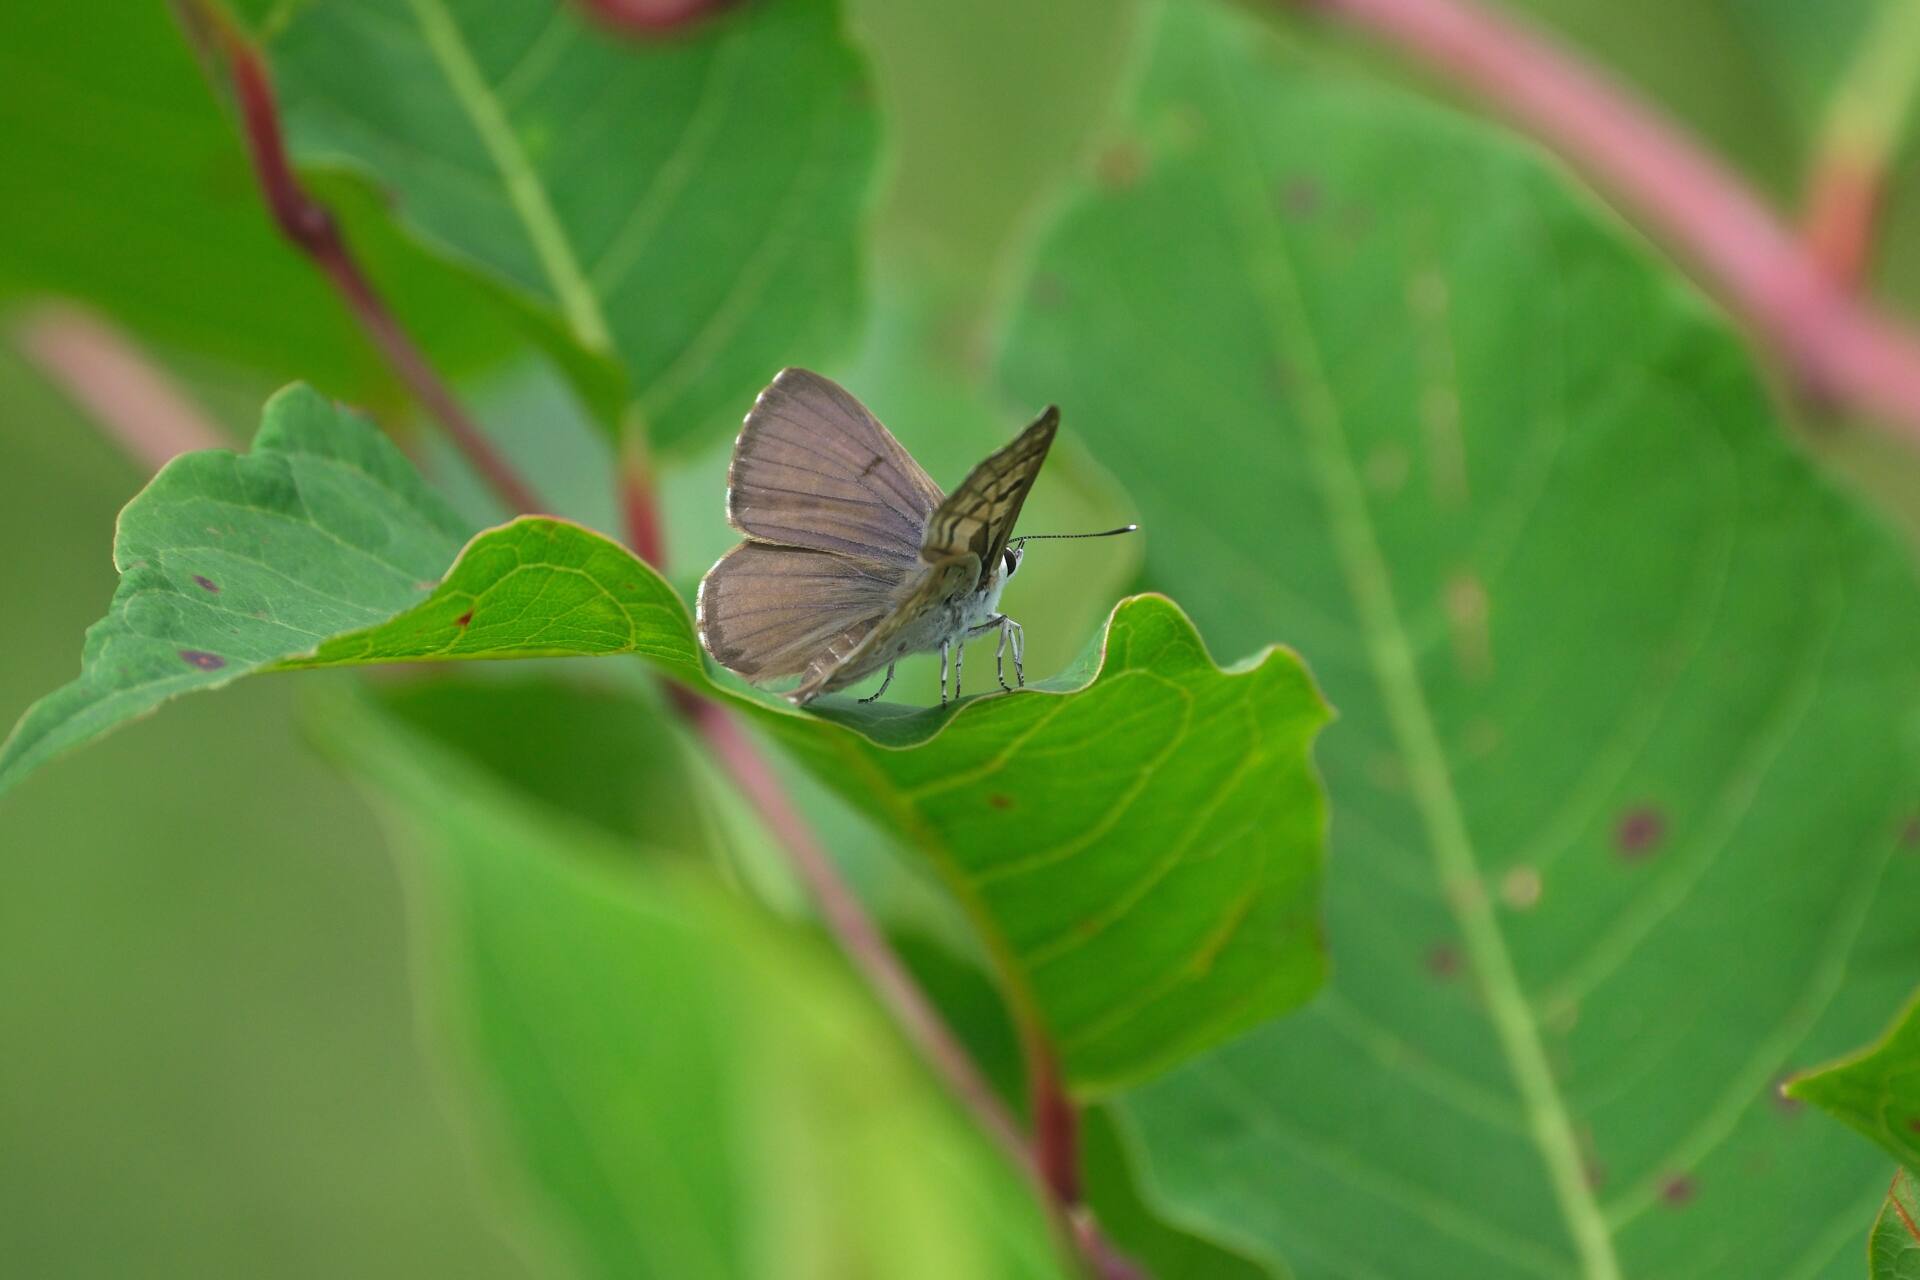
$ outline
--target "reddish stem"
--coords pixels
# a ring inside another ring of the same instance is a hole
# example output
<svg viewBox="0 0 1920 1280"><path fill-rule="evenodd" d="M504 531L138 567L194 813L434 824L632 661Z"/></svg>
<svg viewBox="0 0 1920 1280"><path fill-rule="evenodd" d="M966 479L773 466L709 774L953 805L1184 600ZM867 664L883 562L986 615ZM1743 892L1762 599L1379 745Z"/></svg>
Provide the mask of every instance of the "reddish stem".
<svg viewBox="0 0 1920 1280"><path fill-rule="evenodd" d="M1865 275L1873 251L1876 227L1884 196L1885 171L1863 165L1853 155L1837 154L1825 158L1810 180L1802 225L1802 238L1808 255L1838 288L1857 289Z"/></svg>
<svg viewBox="0 0 1920 1280"><path fill-rule="evenodd" d="M1803 390L1886 420L1920 442L1920 344L1911 333L1855 299L1803 250L1797 238L1739 180L1653 109L1558 45L1467 0L1278 0L1288 5L1330 12L1377 36L1488 103L1557 153L1644 225L1678 249L1705 280L1794 373Z"/></svg>
<svg viewBox="0 0 1920 1280"><path fill-rule="evenodd" d="M65 305L49 305L29 313L19 326L17 342L22 351L109 431L124 450L155 471L179 453L225 447L231 443L176 383L117 328L89 312Z"/></svg>
<svg viewBox="0 0 1920 1280"><path fill-rule="evenodd" d="M1034 1029L1026 1034L1030 1102L1036 1161L1040 1174L1054 1196L1069 1207L1082 1202L1077 1109L1067 1093L1054 1051Z"/></svg>
<svg viewBox="0 0 1920 1280"><path fill-rule="evenodd" d="M728 6L733 0L576 0L580 8L591 18L608 28L644 38L654 38L675 33Z"/></svg>
<svg viewBox="0 0 1920 1280"><path fill-rule="evenodd" d="M641 432L630 433L622 449L620 464L619 500L630 547L642 560L664 573L666 561L666 549L649 449Z"/></svg>
<svg viewBox="0 0 1920 1280"><path fill-rule="evenodd" d="M516 512L541 512L545 504L457 402L354 259L331 211L304 188L292 168L268 71L258 47L205 0L181 0L179 6L187 31L218 57L231 79L246 146L267 207L281 231L319 266L396 374L443 428L469 463L508 508Z"/></svg>
<svg viewBox="0 0 1920 1280"><path fill-rule="evenodd" d="M1034 1159L1013 1118L892 947L784 791L767 762L726 708L675 685L667 690L676 708L694 727L772 833L819 908L823 921L845 955L872 987L924 1059L1015 1164L1031 1171Z"/></svg>

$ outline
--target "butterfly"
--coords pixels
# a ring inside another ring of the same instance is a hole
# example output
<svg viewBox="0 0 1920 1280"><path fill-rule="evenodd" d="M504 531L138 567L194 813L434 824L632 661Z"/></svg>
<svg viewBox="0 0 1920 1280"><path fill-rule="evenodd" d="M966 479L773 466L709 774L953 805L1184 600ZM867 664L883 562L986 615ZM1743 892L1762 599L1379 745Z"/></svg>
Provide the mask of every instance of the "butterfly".
<svg viewBox="0 0 1920 1280"><path fill-rule="evenodd" d="M758 684L799 674L801 681L787 696L798 705L854 684L885 668L885 679L867 703L885 693L900 657L937 650L941 653L941 698L945 705L949 659L955 699L959 696L962 648L966 639L999 631L996 659L1001 687L1010 691L1003 664L1010 651L1018 684L1024 685L1022 628L997 608L1003 588L1020 567L1025 540L1009 536L1058 431L1059 410L1050 406L1012 441L975 467L947 496L871 412L839 384L811 371L788 367L758 396L736 441L728 476L727 517L747 539L722 556L701 580L696 600L697 629L704 648L724 667Z"/></svg>

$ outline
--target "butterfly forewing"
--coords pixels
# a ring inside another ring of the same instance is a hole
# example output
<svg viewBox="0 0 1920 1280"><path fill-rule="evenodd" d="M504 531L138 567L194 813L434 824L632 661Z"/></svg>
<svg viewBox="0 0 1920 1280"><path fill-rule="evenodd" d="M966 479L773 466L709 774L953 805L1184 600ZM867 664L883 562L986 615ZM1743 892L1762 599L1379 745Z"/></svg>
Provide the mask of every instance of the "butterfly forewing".
<svg viewBox="0 0 1920 1280"><path fill-rule="evenodd" d="M899 566L817 551L747 541L734 548L712 568L700 584L696 617L703 642L718 662L750 680L760 681L806 672L814 661L836 648L844 658L894 607L903 575Z"/></svg>
<svg viewBox="0 0 1920 1280"><path fill-rule="evenodd" d="M928 523L920 551L921 559L937 565L967 554L976 557L983 572L991 572L1005 550L1023 504L1048 453L1059 425L1058 409L1050 407L1015 440L981 462L937 508Z"/></svg>
<svg viewBox="0 0 1920 1280"><path fill-rule="evenodd" d="M768 542L870 559L911 564L917 562L928 520L942 500L941 491L884 426L851 395L832 381L803 369L784 369L759 397L743 424L729 472L728 517L742 533Z"/></svg>

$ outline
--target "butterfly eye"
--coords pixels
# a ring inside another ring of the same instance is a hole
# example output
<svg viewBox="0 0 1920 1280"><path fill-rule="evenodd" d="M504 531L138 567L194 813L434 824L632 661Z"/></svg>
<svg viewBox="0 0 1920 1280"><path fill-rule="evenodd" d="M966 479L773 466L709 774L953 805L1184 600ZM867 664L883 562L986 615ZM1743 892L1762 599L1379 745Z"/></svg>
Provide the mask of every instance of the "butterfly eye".
<svg viewBox="0 0 1920 1280"><path fill-rule="evenodd" d="M1005 569L1005 577L1011 578L1019 565L1019 556L1010 548L1003 551L1003 557Z"/></svg>

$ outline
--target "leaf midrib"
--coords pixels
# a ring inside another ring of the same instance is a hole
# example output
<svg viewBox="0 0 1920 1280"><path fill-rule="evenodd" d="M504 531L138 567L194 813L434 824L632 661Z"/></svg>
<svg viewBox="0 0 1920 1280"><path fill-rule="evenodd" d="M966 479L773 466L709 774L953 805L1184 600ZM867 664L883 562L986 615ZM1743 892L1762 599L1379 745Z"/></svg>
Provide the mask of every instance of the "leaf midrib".
<svg viewBox="0 0 1920 1280"><path fill-rule="evenodd" d="M613 351L611 332L566 231L531 160L515 134L499 96L484 77L458 25L442 0L409 0L424 41L498 171L508 200L519 218L570 328L583 345L602 354Z"/></svg>
<svg viewBox="0 0 1920 1280"><path fill-rule="evenodd" d="M1605 1216L1588 1185L1570 1113L1557 1087L1531 1011L1484 887L1479 864L1416 667L1343 422L1284 239L1264 236L1270 221L1263 198L1258 151L1245 124L1253 107L1239 90L1234 68L1216 46L1217 84L1236 100L1222 116L1235 124L1244 165L1219 175L1225 199L1249 264L1249 277L1276 352L1300 375L1299 415L1309 468L1327 506L1337 556L1359 619L1361 635L1394 737L1400 745L1446 901L1482 986L1488 1013L1522 1101L1530 1135L1544 1163L1586 1280L1620 1280L1621 1272Z"/></svg>

